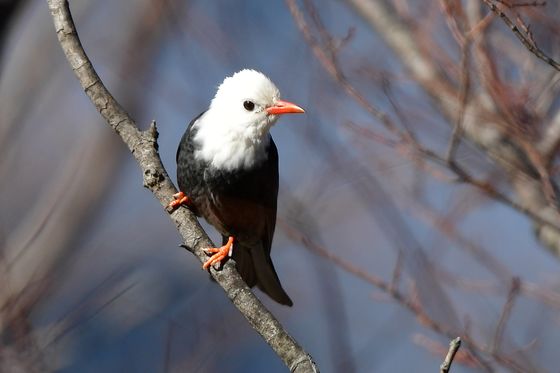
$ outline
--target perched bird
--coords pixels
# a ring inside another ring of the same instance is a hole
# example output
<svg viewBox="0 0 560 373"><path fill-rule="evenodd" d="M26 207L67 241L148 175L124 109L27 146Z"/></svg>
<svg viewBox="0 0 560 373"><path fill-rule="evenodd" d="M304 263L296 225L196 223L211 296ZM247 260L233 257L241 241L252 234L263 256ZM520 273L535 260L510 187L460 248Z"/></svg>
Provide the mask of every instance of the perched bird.
<svg viewBox="0 0 560 373"><path fill-rule="evenodd" d="M177 176L180 192L170 204L172 208L185 203L199 216L203 217L220 232L223 238L222 247L205 249L208 254L214 254L202 265L205 269L230 257L234 259L239 273L249 287L256 286L280 304L291 306L293 303L281 285L270 256L271 247L276 220L278 185L278 156L277 149L269 131L280 115L288 113L304 113L303 109L295 104L281 100L279 91L269 78L260 72L246 69L226 78L220 86L208 109L190 123L180 142L177 153Z"/></svg>

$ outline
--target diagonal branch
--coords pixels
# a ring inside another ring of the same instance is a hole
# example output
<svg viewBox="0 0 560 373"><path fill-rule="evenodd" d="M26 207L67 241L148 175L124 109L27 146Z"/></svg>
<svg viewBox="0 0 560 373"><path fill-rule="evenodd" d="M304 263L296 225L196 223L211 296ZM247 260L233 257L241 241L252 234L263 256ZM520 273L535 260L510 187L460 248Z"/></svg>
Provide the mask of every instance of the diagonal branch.
<svg viewBox="0 0 560 373"><path fill-rule="evenodd" d="M151 191L164 208L176 190L161 162L158 151L156 126L154 121L148 130L140 131L132 119L114 98L101 81L81 45L69 8L68 0L47 0L53 19L58 39L66 57L86 94L107 122L118 134L134 156L143 174L144 186ZM228 297L254 328L264 339L292 372L317 372L318 370L311 358L286 331L270 311L257 299L238 274L232 261L228 261L220 271L210 270L211 275L224 290ZM184 246L196 256L202 263L207 257L202 249L214 246L192 212L186 208L180 208L168 214L176 226L184 242Z"/></svg>
<svg viewBox="0 0 560 373"><path fill-rule="evenodd" d="M461 344L461 340L459 336L450 342L450 345L449 350L444 360L444 361L440 367L440 373L448 373L450 370L451 365L459 348Z"/></svg>
<svg viewBox="0 0 560 373"><path fill-rule="evenodd" d="M489 0L483 0L485 4L489 7L491 11L498 15L503 21L512 31L514 34L529 51L537 57L557 70L560 71L560 63L544 53L537 45L532 38L528 30L521 30L503 11L499 9L493 1ZM527 3L525 4L516 4L517 6L521 5L528 6L537 6L543 4L537 3L531 4Z"/></svg>

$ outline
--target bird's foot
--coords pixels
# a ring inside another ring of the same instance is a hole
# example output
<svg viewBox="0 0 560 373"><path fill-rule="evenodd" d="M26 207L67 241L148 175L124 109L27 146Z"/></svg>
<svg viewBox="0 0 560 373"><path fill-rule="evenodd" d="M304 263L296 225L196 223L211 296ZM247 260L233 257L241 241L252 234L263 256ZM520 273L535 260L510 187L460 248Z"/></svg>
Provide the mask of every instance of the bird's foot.
<svg viewBox="0 0 560 373"><path fill-rule="evenodd" d="M208 248L203 250L208 254L213 254L203 265L203 269L207 269L208 267L212 266L217 263L220 264L222 260L228 257L231 257L233 249L233 245L234 237L230 236L227 243L223 246L219 248Z"/></svg>
<svg viewBox="0 0 560 373"><path fill-rule="evenodd" d="M173 210L178 207L182 205L189 205L190 201L188 197L182 192L179 192L173 195L174 199L174 200L170 202L167 206L168 209Z"/></svg>

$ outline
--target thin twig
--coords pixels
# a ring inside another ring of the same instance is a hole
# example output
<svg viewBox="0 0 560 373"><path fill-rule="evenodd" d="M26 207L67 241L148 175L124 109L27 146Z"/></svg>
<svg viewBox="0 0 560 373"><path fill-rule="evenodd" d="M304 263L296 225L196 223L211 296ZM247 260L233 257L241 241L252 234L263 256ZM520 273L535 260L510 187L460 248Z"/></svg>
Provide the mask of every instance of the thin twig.
<svg viewBox="0 0 560 373"><path fill-rule="evenodd" d="M465 16L460 1L452 6L449 1L441 1L448 25L456 41L461 47L461 73L459 97L459 102L460 106L458 115L455 121L450 140L446 153L445 158L451 164L454 160L456 151L463 133L463 122L469 96L471 83L470 70L470 50L473 34L466 31L467 27L467 20Z"/></svg>
<svg viewBox="0 0 560 373"><path fill-rule="evenodd" d="M515 277L512 280L510 290L507 297L506 301L504 305L495 331L492 345L491 350L495 353L499 352L502 338L505 330L505 327L510 316L514 305L515 300L520 291L521 286L521 282L519 278Z"/></svg>
<svg viewBox="0 0 560 373"><path fill-rule="evenodd" d="M496 0L497 2L502 4L508 7L508 8L525 7L537 7L544 6L546 5L546 1L534 1L526 2L510 3L509 1L501 0Z"/></svg>
<svg viewBox="0 0 560 373"><path fill-rule="evenodd" d="M451 368L451 363L453 363L453 359L455 358L455 355L461 346L461 339L462 338L458 337L450 342L449 343L449 351L447 351L447 356L446 354L445 359L439 368L440 373L448 373Z"/></svg>
<svg viewBox="0 0 560 373"><path fill-rule="evenodd" d="M471 38L464 38L464 45L462 46L461 73L460 105L458 116L453 128L451 138L445 157L448 163L454 162L454 159L457 148L463 132L463 121L468 99L470 88L470 74L469 61L470 55L469 51Z"/></svg>
<svg viewBox="0 0 560 373"><path fill-rule="evenodd" d="M501 10L496 6L492 0L483 0L484 3L489 7L491 11L499 16L507 26L511 29L514 34L531 53L557 70L560 71L560 63L556 61L544 53L531 38L530 34L522 32L508 16Z"/></svg>
<svg viewBox="0 0 560 373"><path fill-rule="evenodd" d="M440 368L440 373L448 373L450 370L451 365L455 356L461 345L461 338L457 337L450 342L450 346L444 361L441 365Z"/></svg>
<svg viewBox="0 0 560 373"><path fill-rule="evenodd" d="M68 0L47 0L53 19L57 37L66 57L86 94L107 122L120 136L133 155L141 169L144 179L144 186L149 189L165 208L176 190L161 162L157 148L157 130L154 121L147 131L140 131L135 123L106 88L95 71L80 42L69 8ZM210 270L211 275L224 290L228 297L254 328L272 348L292 372L317 372L318 370L311 358L285 330L274 316L254 295L238 274L232 261L228 261L220 271ZM187 248L202 262L207 258L202 248L214 246L192 212L186 208L179 208L168 215L175 224Z"/></svg>
<svg viewBox="0 0 560 373"><path fill-rule="evenodd" d="M398 251L395 266L392 273L389 291L392 292L396 290L398 290L399 286L400 278L401 280L403 261L403 255L402 251Z"/></svg>

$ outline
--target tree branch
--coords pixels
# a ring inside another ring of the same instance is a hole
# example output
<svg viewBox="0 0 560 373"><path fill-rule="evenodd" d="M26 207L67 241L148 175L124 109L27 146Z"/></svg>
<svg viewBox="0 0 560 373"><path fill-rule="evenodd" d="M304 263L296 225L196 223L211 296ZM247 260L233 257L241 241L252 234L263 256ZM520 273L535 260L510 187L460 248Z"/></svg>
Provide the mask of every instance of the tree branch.
<svg viewBox="0 0 560 373"><path fill-rule="evenodd" d="M554 181L541 179L546 172L538 154L532 149L531 142L516 134L512 134L508 126L498 120L503 114L496 110L495 103L484 95L472 95L466 103L461 128L465 138L480 149L498 166L506 172L515 192L514 196L507 199L515 202L510 206L516 206L534 221L536 237L556 255L560 257L560 232L559 225L560 217L558 205L550 201L543 189L545 185L552 186L552 191L556 187ZM461 109L461 98L457 88L460 84L456 84L438 69L430 54L425 51L419 41L423 36L419 29L400 17L394 5L387 0L374 2L363 0L345 0L355 12L362 17L391 49L397 58L409 72L414 81L427 93L444 118L450 123L456 123L457 114ZM292 10L297 8L294 0L286 0L299 28L303 16ZM476 35L482 26L476 26L469 32L472 38L480 37ZM485 20L471 23L474 25L485 25ZM326 70L331 74L334 69L327 65ZM311 31L301 30L304 35ZM322 59L318 58L321 63L326 64Z"/></svg>
<svg viewBox="0 0 560 373"><path fill-rule="evenodd" d="M114 98L104 85L94 69L81 44L66 0L46 0L52 15L57 36L65 55L86 94L106 121L118 134L134 156L143 174L144 186L149 189L165 208L176 190L161 162L158 151L156 126L154 121L148 130L140 131L132 119ZM319 372L311 358L287 332L273 315L255 296L237 273L234 264L230 259L220 271L210 270L211 275L224 290L228 297L254 328L272 348L292 372ZM202 249L214 246L192 212L186 208L180 208L169 213L170 218L176 226L184 242L184 246L202 262L207 258Z"/></svg>
<svg viewBox="0 0 560 373"><path fill-rule="evenodd" d="M456 354L461 344L461 340L458 336L450 342L450 346L447 354L444 360L444 361L440 367L440 373L448 373L450 370L451 365Z"/></svg>
<svg viewBox="0 0 560 373"><path fill-rule="evenodd" d="M483 1L493 13L497 14L512 31L514 34L529 51L537 57L557 70L560 71L560 63L551 58L542 51L532 39L531 34L526 30L522 30L501 10L490 0L483 0ZM539 6L544 4L534 2L536 3L532 3L514 4L517 6Z"/></svg>

